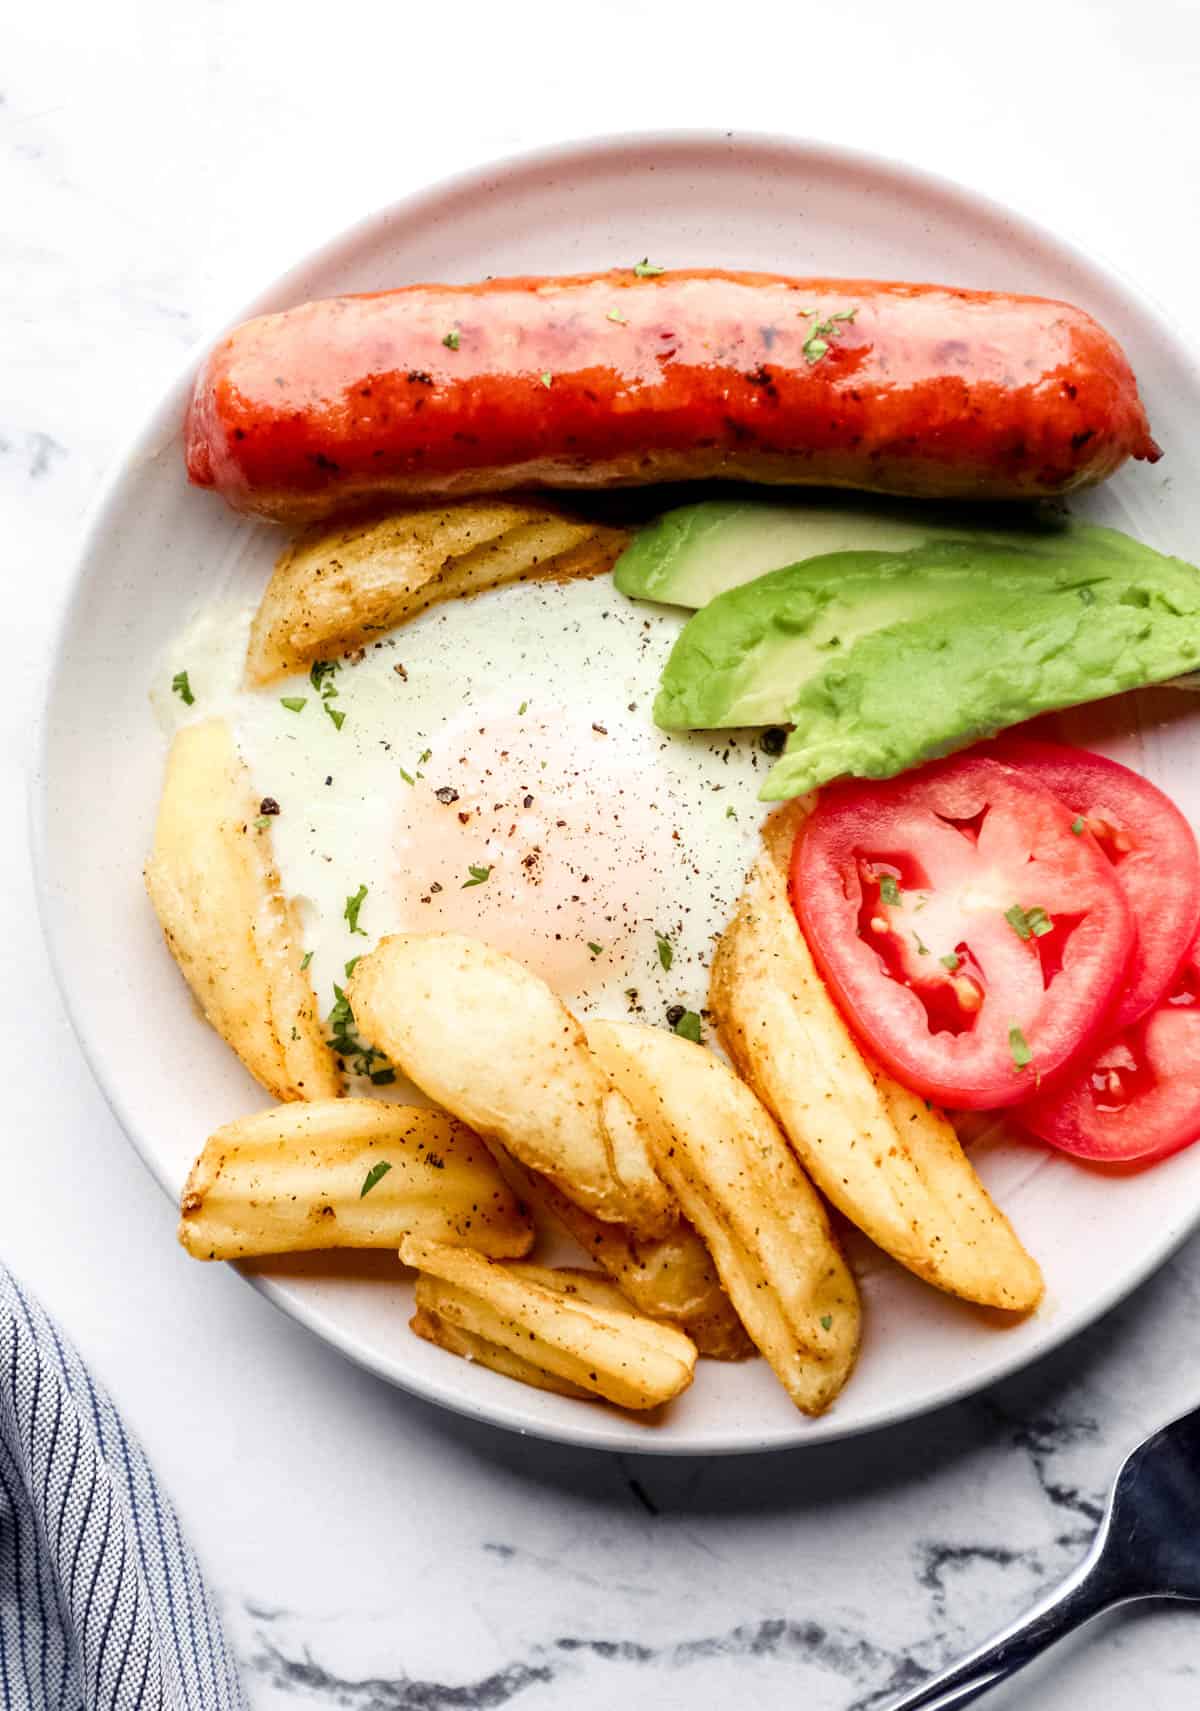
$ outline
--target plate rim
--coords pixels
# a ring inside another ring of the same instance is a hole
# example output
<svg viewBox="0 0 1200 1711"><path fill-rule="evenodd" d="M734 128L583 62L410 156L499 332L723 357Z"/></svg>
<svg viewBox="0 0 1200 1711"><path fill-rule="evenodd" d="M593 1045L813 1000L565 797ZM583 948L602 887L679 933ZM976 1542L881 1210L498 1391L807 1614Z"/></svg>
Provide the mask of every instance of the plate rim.
<svg viewBox="0 0 1200 1711"><path fill-rule="evenodd" d="M587 167L611 155L709 148L724 153L772 151L810 166L823 161L883 178L901 189L931 195L1006 223L1022 236L1057 250L1077 265L1100 275L1168 335L1186 357L1195 384L1200 390L1200 357L1180 322L1108 257L1013 205L931 169L826 139L766 131L684 126L659 130L589 134L485 159L427 183L356 218L295 258L247 303L220 318L194 341L131 430L127 431L77 530L70 572L63 581L41 666L41 693L35 697L32 757L26 801L36 903L48 960L76 1042L101 1095L139 1159L172 1203L177 1196L119 1091L104 1069L105 1054L73 989L69 948L58 932L48 885L50 739L53 709L61 686L65 643L87 574L128 481L177 421L200 359L225 332L290 292L306 272L393 220L418 219L424 206L486 189L495 179L577 163ZM1050 1325L1040 1346L1004 1357L982 1377L973 1374L861 1420L840 1422L836 1410L813 1421L797 1413L793 1428L764 1437L718 1435L684 1446L647 1431L644 1443L630 1444L625 1420L611 1422L601 1410L580 1410L579 1424L535 1420L502 1402L492 1406L449 1383L399 1372L356 1333L328 1323L326 1314L305 1296L237 1264L238 1275L276 1308L346 1359L420 1401L522 1436L589 1449L662 1456L738 1455L802 1449L881 1432L983 1392L1053 1354L1104 1316L1165 1265L1200 1224L1200 1200L1183 1225L1151 1248L1138 1267Z"/></svg>

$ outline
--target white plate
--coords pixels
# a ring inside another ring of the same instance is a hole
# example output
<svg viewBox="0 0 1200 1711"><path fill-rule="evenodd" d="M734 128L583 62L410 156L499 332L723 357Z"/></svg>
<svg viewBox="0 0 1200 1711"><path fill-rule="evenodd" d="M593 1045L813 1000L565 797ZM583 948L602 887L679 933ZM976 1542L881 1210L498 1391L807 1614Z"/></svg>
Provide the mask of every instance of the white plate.
<svg viewBox="0 0 1200 1711"><path fill-rule="evenodd" d="M692 134L611 140L562 148L469 174L376 215L302 264L235 319L313 297L422 280L472 280L489 274L569 272L627 263L647 253L667 263L935 281L1064 297L1092 311L1126 346L1166 457L1157 467L1131 466L1076 508L1186 557L1200 554L1200 510L1185 476L1200 410L1200 377L1188 351L1147 300L1063 240L945 182L845 151L768 138ZM146 697L158 653L215 586L260 590L280 536L236 518L216 498L185 486L180 437L190 364L122 460L95 510L64 619L47 702L34 812L43 913L53 957L80 1041L122 1124L168 1195L176 1196L190 1161L209 1130L262 1100L226 1047L199 1020L164 948L139 880L161 777L164 746ZM1011 1328L940 1296L876 1255L867 1267L864 1353L849 1387L827 1418L808 1422L794 1411L762 1362L736 1367L704 1362L696 1383L660 1426L641 1425L605 1408L531 1391L417 1341L406 1329L409 1292L388 1254L265 1265L251 1280L286 1311L372 1371L444 1405L522 1431L581 1444L667 1453L740 1451L817 1442L905 1418L977 1389L1048 1351L1102 1313L1157 1266L1200 1219L1200 1146L1146 1173L1107 1177L1031 1146L1006 1143L979 1151L981 1169L1047 1273L1047 1303L1032 1320ZM1198 818L1200 775L1190 759L1198 716L1187 697L1167 691L1119 702L1075 727L1148 773Z"/></svg>

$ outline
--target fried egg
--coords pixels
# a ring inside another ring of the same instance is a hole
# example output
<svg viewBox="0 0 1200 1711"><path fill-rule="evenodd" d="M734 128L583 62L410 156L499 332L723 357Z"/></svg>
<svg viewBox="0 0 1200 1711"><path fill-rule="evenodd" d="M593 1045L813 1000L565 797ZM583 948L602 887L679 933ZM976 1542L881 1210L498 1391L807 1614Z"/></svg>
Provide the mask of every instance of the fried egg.
<svg viewBox="0 0 1200 1711"><path fill-rule="evenodd" d="M296 904L319 1004L328 1013L350 961L392 932L455 931L483 939L542 975L572 1011L671 1025L681 1009L703 1013L713 944L726 923L754 854L763 810L755 798L763 769L770 764L752 732L668 736L654 726L650 713L660 669L683 620L677 612L629 603L603 579L519 584L435 608L368 647L263 688L245 689L241 677L252 610L219 603L203 611L171 645L159 667L152 698L167 732L190 718L218 715L228 719L262 805L284 890ZM170 685L184 671L194 700L188 707Z"/></svg>

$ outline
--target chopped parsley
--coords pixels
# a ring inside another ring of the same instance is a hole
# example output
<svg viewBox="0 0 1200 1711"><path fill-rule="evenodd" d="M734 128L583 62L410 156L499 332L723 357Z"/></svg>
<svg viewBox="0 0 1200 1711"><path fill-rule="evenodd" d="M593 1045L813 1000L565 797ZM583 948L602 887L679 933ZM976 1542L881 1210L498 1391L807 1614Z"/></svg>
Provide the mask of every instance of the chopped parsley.
<svg viewBox="0 0 1200 1711"><path fill-rule="evenodd" d="M368 887L362 882L354 895L346 897L343 916L348 924L351 933L367 936L366 931L358 926L361 908L368 894Z"/></svg>
<svg viewBox="0 0 1200 1711"><path fill-rule="evenodd" d="M400 768L400 775L403 781L410 786L414 786L416 781L412 775L407 772L404 768Z"/></svg>
<svg viewBox="0 0 1200 1711"><path fill-rule="evenodd" d="M492 870L491 865L487 866L471 864L468 870L470 877L463 883L461 888L465 889L482 884L488 879Z"/></svg>
<svg viewBox="0 0 1200 1711"><path fill-rule="evenodd" d="M299 713L306 705L306 697L283 697L280 704L287 710L293 713Z"/></svg>
<svg viewBox="0 0 1200 1711"><path fill-rule="evenodd" d="M701 1017L695 1012L686 1009L683 1014L674 1024L674 1031L676 1035L698 1044L701 1043Z"/></svg>
<svg viewBox="0 0 1200 1711"><path fill-rule="evenodd" d="M922 941L918 935L914 933L913 936L919 956L927 956L931 954L928 947Z"/></svg>
<svg viewBox="0 0 1200 1711"><path fill-rule="evenodd" d="M313 953L311 950L306 952L301 962L300 967L301 971L307 970L312 961Z"/></svg>
<svg viewBox="0 0 1200 1711"><path fill-rule="evenodd" d="M607 312L607 319L612 322L619 324L627 324L627 319L620 310L614 307Z"/></svg>
<svg viewBox="0 0 1200 1711"><path fill-rule="evenodd" d="M664 971L670 971L674 958L674 950L668 937L656 931L655 936L659 961Z"/></svg>
<svg viewBox="0 0 1200 1711"><path fill-rule="evenodd" d="M1034 937L1044 936L1053 930L1053 923L1042 907L1035 906L1028 910L1023 909L1021 905L1015 904L1003 913L1005 919L1020 939L1027 941Z"/></svg>
<svg viewBox="0 0 1200 1711"><path fill-rule="evenodd" d="M820 1321L821 1327L828 1332L832 1326L833 1320L830 1314L821 1315Z"/></svg>
<svg viewBox="0 0 1200 1711"><path fill-rule="evenodd" d="M1077 836L1081 836L1085 829L1085 823L1082 816L1076 816L1072 823L1070 828L1073 834Z"/></svg>
<svg viewBox="0 0 1200 1711"><path fill-rule="evenodd" d="M329 699L325 699L323 703L325 711L333 723L336 729L340 731L344 723L346 716L345 712L334 708Z"/></svg>
<svg viewBox="0 0 1200 1711"><path fill-rule="evenodd" d="M351 976L357 964L361 959L361 955L356 955L345 962L344 967L344 972L346 979Z"/></svg>
<svg viewBox="0 0 1200 1711"><path fill-rule="evenodd" d="M442 343L446 348L456 351L460 348L460 334L458 330L454 329L447 333L442 339Z"/></svg>
<svg viewBox="0 0 1200 1711"><path fill-rule="evenodd" d="M360 1198L365 1197L393 1167L389 1161L380 1160L370 1168L367 1172L360 1190Z"/></svg>
<svg viewBox="0 0 1200 1711"><path fill-rule="evenodd" d="M260 815L254 819L253 823L256 829L260 831L267 828L270 824L270 817L265 815Z"/></svg>
<svg viewBox="0 0 1200 1711"><path fill-rule="evenodd" d="M940 963L950 972L953 973L957 971L961 963L962 959L957 952L951 952L939 958Z"/></svg>
<svg viewBox="0 0 1200 1711"><path fill-rule="evenodd" d="M1009 1029L1009 1043L1013 1062L1017 1069L1024 1069L1031 1063L1033 1055L1020 1027L1014 1024Z"/></svg>
<svg viewBox="0 0 1200 1711"><path fill-rule="evenodd" d="M597 943L588 941L587 947L594 958L599 956L602 952L603 946Z"/></svg>
<svg viewBox="0 0 1200 1711"><path fill-rule="evenodd" d="M553 378L551 371L543 371L539 377L542 385L548 389L551 387Z"/></svg>
<svg viewBox="0 0 1200 1711"><path fill-rule="evenodd" d="M843 325L853 322L858 311L854 309L834 312L825 321L814 319L814 323L802 347L803 354L810 365L816 364L830 349L829 340L837 338ZM802 313L814 317L819 313L813 309Z"/></svg>
<svg viewBox="0 0 1200 1711"><path fill-rule="evenodd" d="M417 767L425 765L432 757L432 751L426 747L422 752L418 758Z"/></svg>
<svg viewBox="0 0 1200 1711"><path fill-rule="evenodd" d="M310 666L309 679L314 690L323 695L336 695L336 689L329 680L340 670L338 661L317 659Z"/></svg>
<svg viewBox="0 0 1200 1711"><path fill-rule="evenodd" d="M374 1085L387 1085L395 1081L395 1072L387 1062L385 1054L364 1042L358 1034L352 1010L346 992L335 983L333 987L335 1002L328 1019L332 1037L326 1042L330 1049L344 1062L349 1062L357 1074L368 1077Z"/></svg>
<svg viewBox="0 0 1200 1711"><path fill-rule="evenodd" d="M178 694L185 705L190 706L194 704L195 698L190 686L188 672L184 670L175 674L172 679L171 688L174 693Z"/></svg>
<svg viewBox="0 0 1200 1711"><path fill-rule="evenodd" d="M728 819L737 819L736 809L730 804L726 809L725 817Z"/></svg>
<svg viewBox="0 0 1200 1711"><path fill-rule="evenodd" d="M639 263L635 264L633 270L636 276L641 278L657 276L661 274L666 270L663 266L651 263L646 256Z"/></svg>
<svg viewBox="0 0 1200 1711"><path fill-rule="evenodd" d="M902 901L901 890L895 876L886 872L879 875L879 882L880 896L883 903L889 906L896 907L900 906Z"/></svg>
<svg viewBox="0 0 1200 1711"><path fill-rule="evenodd" d="M529 704L527 700L521 703L518 709L519 716L523 716L526 712Z"/></svg>

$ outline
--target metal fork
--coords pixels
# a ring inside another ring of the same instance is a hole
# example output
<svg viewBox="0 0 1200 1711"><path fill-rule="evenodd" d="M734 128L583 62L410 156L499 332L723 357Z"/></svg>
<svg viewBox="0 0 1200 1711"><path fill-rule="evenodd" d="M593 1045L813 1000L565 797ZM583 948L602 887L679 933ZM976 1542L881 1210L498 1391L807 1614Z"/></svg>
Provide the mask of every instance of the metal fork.
<svg viewBox="0 0 1200 1711"><path fill-rule="evenodd" d="M888 1706L883 1711L956 1711L1020 1670L1058 1639L1107 1609L1144 1598L1200 1601L1200 1407L1147 1437L1125 1460L1116 1476L1092 1549L1078 1568L1028 1613L961 1661Z"/></svg>

